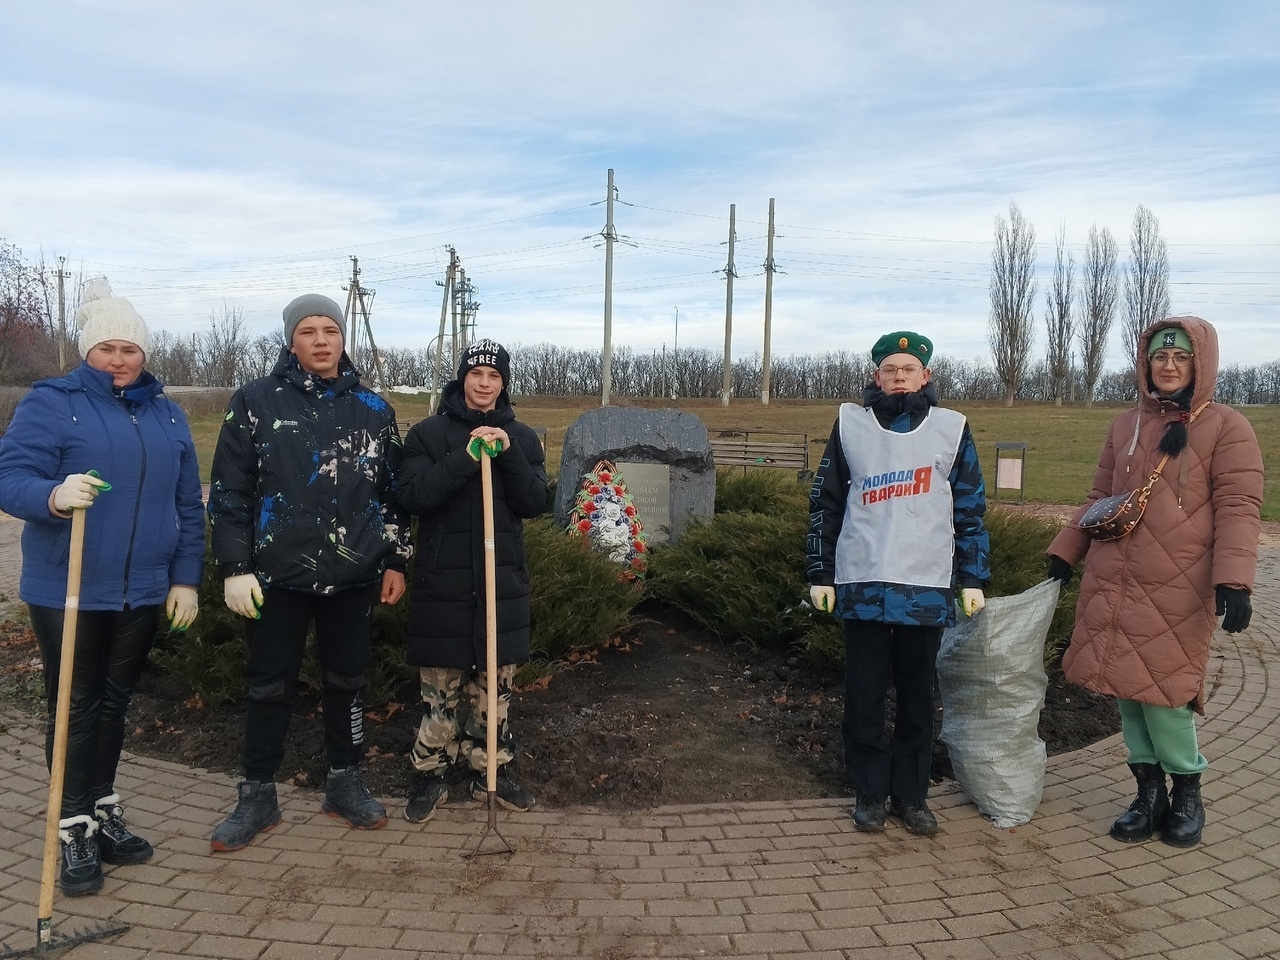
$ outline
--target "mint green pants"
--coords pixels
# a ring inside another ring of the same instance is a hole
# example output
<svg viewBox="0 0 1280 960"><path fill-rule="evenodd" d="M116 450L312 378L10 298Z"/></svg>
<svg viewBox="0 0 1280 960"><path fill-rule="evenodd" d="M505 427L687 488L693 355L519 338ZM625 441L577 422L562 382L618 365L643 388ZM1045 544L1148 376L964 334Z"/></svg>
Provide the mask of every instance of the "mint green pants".
<svg viewBox="0 0 1280 960"><path fill-rule="evenodd" d="M1173 708L1153 705L1119 698L1117 702L1122 724L1122 735L1129 754L1129 764L1146 764L1159 763L1166 772L1186 775L1202 773L1208 766L1208 761L1199 753L1193 712L1189 706Z"/></svg>

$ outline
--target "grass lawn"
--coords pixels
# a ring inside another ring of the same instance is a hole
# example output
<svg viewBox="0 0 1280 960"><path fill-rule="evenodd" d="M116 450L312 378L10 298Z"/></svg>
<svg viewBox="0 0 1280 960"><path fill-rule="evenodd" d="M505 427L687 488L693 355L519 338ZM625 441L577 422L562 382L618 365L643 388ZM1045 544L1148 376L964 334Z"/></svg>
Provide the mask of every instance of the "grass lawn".
<svg viewBox="0 0 1280 960"><path fill-rule="evenodd" d="M1026 442L1026 496L1031 503L1072 504L1082 501L1088 490L1109 422L1125 409L1125 405L1071 406L1028 404L1007 408L998 403L954 403L969 419L992 497L997 442ZM726 408L717 400L683 400L668 402L653 400L624 400L622 404L652 407L673 406L699 416L711 431L722 429L767 433L807 434L812 468L818 462L836 415L837 405L834 401L775 401L764 407L756 400L735 400ZM580 397L530 397L517 398L517 415L526 424L547 429L548 472L557 473L564 431L582 412L598 407L598 401ZM1263 519L1280 521L1280 406L1241 407L1253 426L1263 449L1266 478ZM210 413L191 416L191 425L199 453L202 475L207 480L221 415ZM398 419L412 423L427 415L427 395L391 395ZM1000 499L1016 499L1016 492L1001 490Z"/></svg>

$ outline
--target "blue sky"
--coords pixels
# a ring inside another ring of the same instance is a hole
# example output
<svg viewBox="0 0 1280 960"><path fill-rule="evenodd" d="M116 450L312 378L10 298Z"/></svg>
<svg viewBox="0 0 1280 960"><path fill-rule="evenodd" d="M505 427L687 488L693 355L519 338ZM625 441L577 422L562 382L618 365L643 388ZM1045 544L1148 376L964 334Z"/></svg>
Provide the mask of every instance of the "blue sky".
<svg viewBox="0 0 1280 960"><path fill-rule="evenodd" d="M1280 5L1261 0L1221 4L1078 2L666 2L308 2L120 3L5 4L0 42L0 238L110 279L154 327L188 334L225 304L244 309L255 332L277 325L282 305L299 292L322 291L342 302L352 254L360 258L380 345L425 346L437 330L447 244L455 246L477 290L479 333L511 343L601 344L605 175L615 169L617 230L634 244L615 247L614 343L650 350L678 344L722 348L729 204L737 206L734 355L761 350L767 203L776 197L774 353L866 349L885 330L917 328L953 357L987 359L988 278L994 219L1015 201L1038 232L1037 353L1043 353L1043 303L1060 225L1079 262L1090 226L1110 227L1125 259L1133 213L1140 202L1156 213L1169 246L1173 311L1199 314L1219 326L1224 363L1280 358ZM1118 319L1110 365L1120 366Z"/></svg>

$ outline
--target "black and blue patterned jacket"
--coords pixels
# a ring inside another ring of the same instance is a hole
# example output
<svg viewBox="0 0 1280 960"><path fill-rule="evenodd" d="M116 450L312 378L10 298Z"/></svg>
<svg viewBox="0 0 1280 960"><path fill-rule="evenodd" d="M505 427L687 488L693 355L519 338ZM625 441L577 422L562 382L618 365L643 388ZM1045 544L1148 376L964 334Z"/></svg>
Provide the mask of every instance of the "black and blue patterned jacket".
<svg viewBox="0 0 1280 960"><path fill-rule="evenodd" d="M223 576L254 572L262 584L323 595L376 582L387 567L404 571L412 555L408 521L395 500L395 485L403 450L393 409L382 397L360 383L358 375L344 352L336 379L324 380L304 371L286 347L270 375L250 382L232 396L215 449L208 506L214 557Z"/></svg>
<svg viewBox="0 0 1280 960"><path fill-rule="evenodd" d="M837 609L843 618L935 627L956 623L955 592L962 587L985 588L990 578L990 545L984 522L986 506L985 486L972 433L966 423L948 479L953 492L955 543L938 547L954 549L954 578L950 590L874 581L844 584L837 586ZM807 578L812 585L834 585L835 551L845 513L850 480L849 458L858 456L856 451L844 452L837 419L818 469L810 493L810 531L807 541ZM918 393L890 396L872 384L865 389L863 401L886 429L906 433L918 426L938 399L931 383Z"/></svg>

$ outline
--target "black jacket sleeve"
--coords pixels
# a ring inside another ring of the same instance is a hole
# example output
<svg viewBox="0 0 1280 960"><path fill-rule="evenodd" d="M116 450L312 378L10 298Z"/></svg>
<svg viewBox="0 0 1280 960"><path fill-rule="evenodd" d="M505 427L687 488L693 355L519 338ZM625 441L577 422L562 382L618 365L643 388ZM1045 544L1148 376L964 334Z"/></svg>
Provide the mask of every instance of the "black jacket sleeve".
<svg viewBox="0 0 1280 960"><path fill-rule="evenodd" d="M216 445L211 470L211 486L207 510L211 523L213 555L221 573L226 576L252 572L254 507L258 473L258 457L247 403L242 390L232 396Z"/></svg>
<svg viewBox="0 0 1280 960"><path fill-rule="evenodd" d="M840 437L838 417L815 475L810 494L810 528L806 545L806 576L812 585L834 585L836 547L844 517L849 485L849 472Z"/></svg>
<svg viewBox="0 0 1280 960"><path fill-rule="evenodd" d="M515 516L524 519L534 518L546 511L548 496L548 481L545 469L545 456L541 443L534 432L522 424L510 423L506 429L512 442L509 450L502 451L493 461L495 469L502 473L507 506Z"/></svg>

